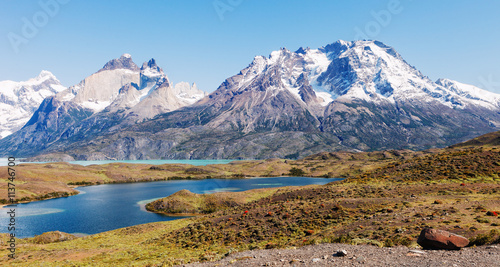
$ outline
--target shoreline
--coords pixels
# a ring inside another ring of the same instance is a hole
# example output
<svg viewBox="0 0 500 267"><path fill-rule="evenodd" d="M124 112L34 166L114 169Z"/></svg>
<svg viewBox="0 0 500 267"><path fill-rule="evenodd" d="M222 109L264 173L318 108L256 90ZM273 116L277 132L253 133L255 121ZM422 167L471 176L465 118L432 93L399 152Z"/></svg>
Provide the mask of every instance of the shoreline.
<svg viewBox="0 0 500 267"><path fill-rule="evenodd" d="M79 194L79 192L76 188L82 187L115 184L125 184L140 183L159 182L166 181L189 180L202 180L219 179L224 180L253 179L277 178L292 177L310 178L317 179L339 179L338 181L344 180L347 178L330 178L319 176L321 177L297 176L269 176L265 177L263 176L259 177L245 176L240 177L224 177L196 178L192 178L172 177L164 179L152 180L146 179L142 180L124 181L117 181L103 182L87 184L78 185L72 184L67 184L66 186L71 189L76 191L77 193L73 194L67 193L70 195L66 196L51 197L40 199L35 199L24 201L17 202L10 204L1 204L0 206L2 207L14 204L23 204L40 201L60 198L74 196ZM63 192L58 191L54 191L46 194L58 194ZM0 200L7 200L5 199L0 199Z"/></svg>

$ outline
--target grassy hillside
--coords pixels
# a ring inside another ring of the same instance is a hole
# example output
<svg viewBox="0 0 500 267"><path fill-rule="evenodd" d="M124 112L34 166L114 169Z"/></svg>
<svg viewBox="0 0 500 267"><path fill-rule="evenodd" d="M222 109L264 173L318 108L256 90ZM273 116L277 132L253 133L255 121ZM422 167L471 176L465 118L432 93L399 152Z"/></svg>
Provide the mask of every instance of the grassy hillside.
<svg viewBox="0 0 500 267"><path fill-rule="evenodd" d="M475 147L484 146L482 147L489 146L500 146L500 131L496 131L498 132L492 132L467 141L462 143L461 143L451 146L451 148L470 147Z"/></svg>

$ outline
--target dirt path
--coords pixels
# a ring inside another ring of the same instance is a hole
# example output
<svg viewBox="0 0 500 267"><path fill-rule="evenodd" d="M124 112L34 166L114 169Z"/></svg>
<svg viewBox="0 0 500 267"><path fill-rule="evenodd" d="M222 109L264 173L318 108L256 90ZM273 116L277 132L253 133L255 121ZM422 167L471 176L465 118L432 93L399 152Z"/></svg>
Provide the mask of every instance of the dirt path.
<svg viewBox="0 0 500 267"><path fill-rule="evenodd" d="M356 246L343 244L321 244L317 245L306 246L298 249L282 249L260 250L248 251L232 254L222 260L215 262L197 263L182 266L240 266L244 267L257 266L395 266L464 267L468 266L489 267L500 267L500 245L471 248L466 248L459 251L427 251L403 247L381 248L373 246L363 245ZM343 250L347 251L347 255L343 257L335 256L338 250Z"/></svg>

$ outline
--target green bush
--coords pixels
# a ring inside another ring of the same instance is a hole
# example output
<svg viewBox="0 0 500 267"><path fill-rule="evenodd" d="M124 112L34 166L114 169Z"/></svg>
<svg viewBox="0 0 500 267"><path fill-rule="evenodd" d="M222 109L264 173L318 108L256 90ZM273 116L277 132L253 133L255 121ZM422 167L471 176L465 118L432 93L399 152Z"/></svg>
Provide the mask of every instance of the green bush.
<svg viewBox="0 0 500 267"><path fill-rule="evenodd" d="M290 175L293 176L304 176L305 174L305 172L301 169L294 167L292 167L289 172Z"/></svg>

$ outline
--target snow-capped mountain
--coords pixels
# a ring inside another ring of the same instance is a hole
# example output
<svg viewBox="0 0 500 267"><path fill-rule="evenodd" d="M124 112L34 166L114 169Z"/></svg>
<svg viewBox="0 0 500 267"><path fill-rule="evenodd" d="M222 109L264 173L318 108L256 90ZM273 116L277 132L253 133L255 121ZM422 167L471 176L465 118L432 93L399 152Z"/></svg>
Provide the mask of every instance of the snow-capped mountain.
<svg viewBox="0 0 500 267"><path fill-rule="evenodd" d="M109 73L111 80L91 76L79 85L59 94L54 99L73 103L67 109L69 114L74 107L91 114L80 122L63 127L42 147L34 148L33 144L41 144L36 131L29 133L25 130L0 143L0 148L11 147L16 151L33 155L41 153L65 153L80 159L110 158L131 159L166 158L267 158L272 157L293 158L323 151L344 150L419 149L451 145L500 128L500 96L469 85L443 79L434 82L408 63L392 48L378 41L339 41L317 49L301 48L294 52L284 48L273 52L268 57L258 56L245 68L235 75L226 79L215 91L206 97L197 88L186 83L172 85L154 61L147 62L139 69L126 54L97 73ZM41 116L33 116L33 129L43 128L53 107L47 102ZM99 93L93 84L106 84L107 93Z"/></svg>
<svg viewBox="0 0 500 267"><path fill-rule="evenodd" d="M44 70L36 77L23 82L5 81L0 81L0 139L20 129L29 119L45 98L53 95L66 89L52 73Z"/></svg>
<svg viewBox="0 0 500 267"><path fill-rule="evenodd" d="M44 149L61 139L80 138L86 134L96 134L108 128L121 124L127 125L149 119L161 113L172 111L195 102L204 97L206 93L196 88L185 87L185 83L179 83L177 87L171 84L161 68L157 66L154 59L144 63L141 69L136 65L129 54L124 54L120 58L112 60L106 63L103 68L83 80L79 83L66 89L61 87L55 95L39 99L38 107L31 118L27 117L24 122L28 121L24 127L10 140L5 140L16 149L21 150L25 148L35 151Z"/></svg>
<svg viewBox="0 0 500 267"><path fill-rule="evenodd" d="M193 103L204 97L206 93L196 88L193 90L183 87L185 82L172 86L163 70L157 65L154 59L144 63L140 69L132 60L131 55L125 54L119 58L112 60L105 64L102 69L81 81L80 83L71 87L55 96L57 100L64 102L70 101L90 110L94 113L98 113L107 108L118 108L120 107L131 108L138 104L152 93L156 91L160 84L171 87L173 91L177 90L177 94L169 96L182 103L172 108L168 108L168 111ZM185 101L185 97L189 98L193 101ZM174 88L182 88L180 91Z"/></svg>
<svg viewBox="0 0 500 267"><path fill-rule="evenodd" d="M492 105L497 107L500 102L499 95L468 85L445 79L441 79L436 82L432 81L406 62L393 48L377 41L357 41L353 42L339 41L318 49L300 48L294 52L284 49L272 52L268 58L261 56L256 57L250 65L240 73L244 76L237 86L242 90L258 76L278 69L284 88L272 88L281 90L286 89L304 101L299 93L299 86L297 82L300 77L307 75L307 80L324 107L338 98L372 101L385 101L393 103L417 98L426 99L426 101L436 101L453 108L463 108L467 105L486 106Z"/></svg>

